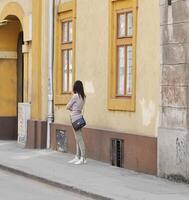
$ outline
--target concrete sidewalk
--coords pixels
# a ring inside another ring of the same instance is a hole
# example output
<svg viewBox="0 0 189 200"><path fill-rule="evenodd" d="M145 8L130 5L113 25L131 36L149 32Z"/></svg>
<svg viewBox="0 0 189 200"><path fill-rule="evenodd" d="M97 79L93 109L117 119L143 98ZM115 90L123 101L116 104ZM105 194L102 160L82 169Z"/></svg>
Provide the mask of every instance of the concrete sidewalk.
<svg viewBox="0 0 189 200"><path fill-rule="evenodd" d="M13 172L19 174L59 187L86 195L95 199L104 199L127 200L189 200L189 185L171 182L167 180L158 178L154 176L147 175L111 166L111 165L88 159L88 164L78 166L66 163L73 158L73 155L49 150L34 150L24 149L18 146L16 142L0 141L0 167Z"/></svg>

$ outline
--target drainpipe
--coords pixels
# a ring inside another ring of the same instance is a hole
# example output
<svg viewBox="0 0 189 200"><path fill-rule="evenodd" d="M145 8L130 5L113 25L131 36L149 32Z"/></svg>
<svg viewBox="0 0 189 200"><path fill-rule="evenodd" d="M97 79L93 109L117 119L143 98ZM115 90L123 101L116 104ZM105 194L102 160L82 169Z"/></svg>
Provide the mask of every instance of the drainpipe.
<svg viewBox="0 0 189 200"><path fill-rule="evenodd" d="M49 19L48 37L48 112L47 129L47 148L50 148L50 125L54 120L53 100L53 75L54 53L54 0L48 0L49 4L48 21Z"/></svg>

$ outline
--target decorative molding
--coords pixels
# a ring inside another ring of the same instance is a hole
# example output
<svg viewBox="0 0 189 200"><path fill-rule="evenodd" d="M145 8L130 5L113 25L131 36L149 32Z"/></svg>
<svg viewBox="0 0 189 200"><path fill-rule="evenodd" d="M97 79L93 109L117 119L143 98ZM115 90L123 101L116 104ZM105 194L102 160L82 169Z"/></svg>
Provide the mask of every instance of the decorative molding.
<svg viewBox="0 0 189 200"><path fill-rule="evenodd" d="M70 2L63 3L58 6L58 13L60 13L70 11L73 9L73 2L72 1Z"/></svg>
<svg viewBox="0 0 189 200"><path fill-rule="evenodd" d="M17 59L17 52L15 51L0 51L0 59Z"/></svg>
<svg viewBox="0 0 189 200"><path fill-rule="evenodd" d="M11 15L15 15L20 21L22 25L22 28L24 23L23 22L24 14L25 14L23 9L21 5L19 3L13 2L9 2L11 3L6 4L1 13L0 14L0 20L4 20L7 16Z"/></svg>
<svg viewBox="0 0 189 200"><path fill-rule="evenodd" d="M29 51L29 46L27 42L25 42L22 46L22 53L28 53Z"/></svg>
<svg viewBox="0 0 189 200"><path fill-rule="evenodd" d="M24 21L24 29L23 27L24 31L24 41L32 41L32 14L31 14L24 16L23 23Z"/></svg>
<svg viewBox="0 0 189 200"><path fill-rule="evenodd" d="M138 6L138 0L126 0L129 1L133 1L133 4L136 6ZM122 1L126 1L124 0L110 0L112 3L115 2Z"/></svg>

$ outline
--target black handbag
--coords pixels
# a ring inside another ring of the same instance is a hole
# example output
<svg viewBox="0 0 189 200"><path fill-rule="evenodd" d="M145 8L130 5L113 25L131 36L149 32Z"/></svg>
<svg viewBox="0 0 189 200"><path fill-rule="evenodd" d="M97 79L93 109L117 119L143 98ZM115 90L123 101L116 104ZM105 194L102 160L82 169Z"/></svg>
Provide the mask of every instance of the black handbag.
<svg viewBox="0 0 189 200"><path fill-rule="evenodd" d="M76 121L72 123L73 128L75 129L73 130L77 130L76 131L82 128L86 125L86 122L84 118L83 117L83 116L77 120Z"/></svg>

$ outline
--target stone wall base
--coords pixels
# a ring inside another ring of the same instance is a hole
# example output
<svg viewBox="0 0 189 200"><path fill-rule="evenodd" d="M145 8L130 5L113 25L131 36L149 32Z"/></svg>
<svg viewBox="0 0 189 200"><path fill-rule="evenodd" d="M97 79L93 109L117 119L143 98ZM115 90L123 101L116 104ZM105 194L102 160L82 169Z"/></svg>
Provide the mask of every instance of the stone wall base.
<svg viewBox="0 0 189 200"><path fill-rule="evenodd" d="M104 130L89 128L83 128L83 135L86 146L87 157L112 164L111 162L112 148L112 139L119 139L124 141L123 160L123 167L129 169L150 174L157 175L157 139L152 137L148 137L117 132L115 131ZM55 124L51 124L51 148L57 151L57 144L56 133L60 130L65 133L67 140L66 145L67 143L67 148L66 148L68 152L75 153L75 140L73 131L71 126L69 125Z"/></svg>
<svg viewBox="0 0 189 200"><path fill-rule="evenodd" d="M46 148L47 132L47 121L28 120L27 125L27 137L26 148L33 148L42 149Z"/></svg>
<svg viewBox="0 0 189 200"><path fill-rule="evenodd" d="M0 140L17 140L17 135L18 137L17 130L17 117L5 117L1 116L0 119Z"/></svg>
<svg viewBox="0 0 189 200"><path fill-rule="evenodd" d="M189 150L188 152L189 144L189 134L187 130L176 130L161 128L159 128L158 139L158 175L161 177L169 178L170 177L183 177L183 179L189 179L189 164L188 166L189 158Z"/></svg>

